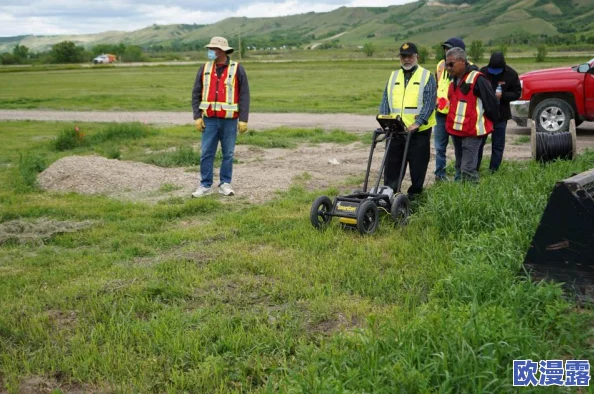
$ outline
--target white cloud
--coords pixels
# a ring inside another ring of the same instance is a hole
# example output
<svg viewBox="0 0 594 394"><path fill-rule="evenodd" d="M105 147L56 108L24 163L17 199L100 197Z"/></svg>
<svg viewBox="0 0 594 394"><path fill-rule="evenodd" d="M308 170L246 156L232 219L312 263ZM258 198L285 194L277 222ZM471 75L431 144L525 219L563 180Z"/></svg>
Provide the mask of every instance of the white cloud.
<svg viewBox="0 0 594 394"><path fill-rule="evenodd" d="M233 16L253 18L260 17L268 17L292 15L310 12L327 12L339 7L335 4L315 3L305 3L294 1L284 1L286 2L273 4L261 3L256 3L244 5L235 11Z"/></svg>
<svg viewBox="0 0 594 394"><path fill-rule="evenodd" d="M342 6L353 7L377 7L408 3L414 0L324 0L303 3L293 0L229 0L221 6L221 2L211 1L173 0L167 3L160 0L105 0L35 0L25 3L19 0L2 0L2 8L0 12L0 37L34 34L39 35L90 34L113 30L132 31L155 24L211 24L232 16L249 18L283 16L311 12L327 12Z"/></svg>

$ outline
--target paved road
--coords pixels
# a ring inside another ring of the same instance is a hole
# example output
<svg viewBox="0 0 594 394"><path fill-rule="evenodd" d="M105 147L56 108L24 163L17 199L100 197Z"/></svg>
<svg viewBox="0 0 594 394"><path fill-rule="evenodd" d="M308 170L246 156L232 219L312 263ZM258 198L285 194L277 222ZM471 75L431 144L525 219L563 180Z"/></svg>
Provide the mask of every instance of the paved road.
<svg viewBox="0 0 594 394"><path fill-rule="evenodd" d="M98 122L132 122L136 121L157 124L164 124L189 125L193 123L191 112L161 112L157 111L145 112L128 111L124 112L106 111L67 111L45 110L8 110L0 109L0 120L24 120L57 121ZM319 127L325 129L338 129L356 132L364 132L372 130L378 127L374 116L366 115L340 114L277 113L252 113L250 116L249 125L251 129L260 130L284 126L294 128L312 128ZM578 129L577 135L579 144L583 147L585 145L594 147L594 122L584 122ZM514 122L510 120L508 124L508 134L530 134L530 129L526 127L520 127Z"/></svg>

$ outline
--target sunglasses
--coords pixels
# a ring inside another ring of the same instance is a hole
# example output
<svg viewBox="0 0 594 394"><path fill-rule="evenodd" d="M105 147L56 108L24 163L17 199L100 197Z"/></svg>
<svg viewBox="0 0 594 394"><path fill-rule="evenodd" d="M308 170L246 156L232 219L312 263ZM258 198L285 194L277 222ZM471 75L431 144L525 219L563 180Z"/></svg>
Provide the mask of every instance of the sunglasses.
<svg viewBox="0 0 594 394"><path fill-rule="evenodd" d="M446 63L446 67L452 68L455 64L457 62L448 62L450 63Z"/></svg>

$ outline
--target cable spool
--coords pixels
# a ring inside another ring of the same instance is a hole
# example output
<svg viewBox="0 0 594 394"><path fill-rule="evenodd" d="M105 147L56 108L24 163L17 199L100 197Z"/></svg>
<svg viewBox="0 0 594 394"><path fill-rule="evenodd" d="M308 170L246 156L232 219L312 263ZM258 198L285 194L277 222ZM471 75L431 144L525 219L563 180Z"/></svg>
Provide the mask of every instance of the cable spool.
<svg viewBox="0 0 594 394"><path fill-rule="evenodd" d="M575 122L572 118L570 121L569 131L553 133L541 132L536 132L536 122L532 119L531 132L531 139L532 159L544 162L552 161L556 159L574 159L576 154L576 129Z"/></svg>

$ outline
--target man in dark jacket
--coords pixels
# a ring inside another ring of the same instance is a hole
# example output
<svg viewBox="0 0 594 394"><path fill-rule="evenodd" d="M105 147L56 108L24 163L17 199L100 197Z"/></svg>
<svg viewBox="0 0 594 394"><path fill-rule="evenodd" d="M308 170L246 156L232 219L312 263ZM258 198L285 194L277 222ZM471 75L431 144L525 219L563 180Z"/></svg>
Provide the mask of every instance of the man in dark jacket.
<svg viewBox="0 0 594 394"><path fill-rule="evenodd" d="M457 37L451 37L442 44L443 51L443 59L437 64L436 71L437 90L436 109L435 118L436 116L436 124L433 129L434 135L435 163L435 177L436 181L443 181L447 180L446 171L446 153L449 140L449 135L446 130L445 125L446 116L449 110L448 92L451 81L451 77L445 65L445 54L450 48L458 47L465 50L465 44L463 40Z"/></svg>
<svg viewBox="0 0 594 394"><path fill-rule="evenodd" d="M492 134L492 150L489 168L491 172L497 171L502 161L505 144L507 120L511 119L510 102L520 98L522 90L518 74L515 70L506 64L504 56L502 52L494 52L491 56L488 66L484 67L480 70L488 79L492 87L499 102L499 120L495 122ZM486 138L480 147L477 168L477 172L480 168Z"/></svg>
<svg viewBox="0 0 594 394"><path fill-rule="evenodd" d="M466 52L458 46L446 51L446 67L449 73L453 78L448 90L449 109L446 121L446 130L452 137L456 159L456 180L479 181L477 166L479 148L488 134L492 132L494 123L498 122L498 105L497 100L488 80L483 74L476 70L476 66L468 64Z"/></svg>

